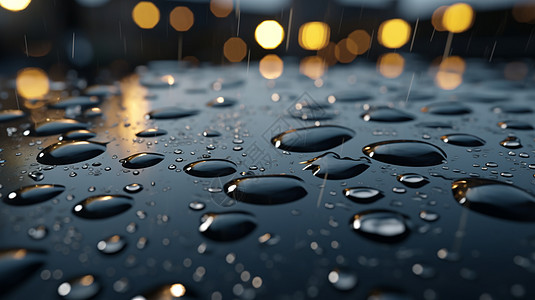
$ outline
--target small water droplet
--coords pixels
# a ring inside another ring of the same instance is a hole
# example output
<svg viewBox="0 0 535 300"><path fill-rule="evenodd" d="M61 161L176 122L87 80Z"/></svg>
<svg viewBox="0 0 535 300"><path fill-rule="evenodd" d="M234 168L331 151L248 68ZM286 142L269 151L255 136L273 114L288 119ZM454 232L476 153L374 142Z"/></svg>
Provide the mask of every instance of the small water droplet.
<svg viewBox="0 0 535 300"><path fill-rule="evenodd" d="M219 159L211 159L207 160L204 160L193 162L184 166L184 171L189 174L193 176L200 177L217 177L226 176L235 173L237 168L236 164L231 161L227 160Z"/></svg>
<svg viewBox="0 0 535 300"><path fill-rule="evenodd" d="M500 144L502 146L509 149L517 149L522 147L522 145L520 139L516 137L512 136L510 136L501 141Z"/></svg>
<svg viewBox="0 0 535 300"><path fill-rule="evenodd" d="M451 134L442 136L441 139L445 143L454 145L458 146L469 147L476 147L485 145L486 142L482 139L476 136L468 134L464 134L460 133L458 134Z"/></svg>
<svg viewBox="0 0 535 300"><path fill-rule="evenodd" d="M158 109L152 111L147 114L148 118L153 119L175 119L192 116L198 114L198 110L193 110L175 107L168 107L164 108Z"/></svg>
<svg viewBox="0 0 535 300"><path fill-rule="evenodd" d="M28 176L32 179L37 182L40 181L42 181L44 178L45 177L43 173L38 171L32 171L28 173Z"/></svg>
<svg viewBox="0 0 535 300"><path fill-rule="evenodd" d="M138 183L127 184L123 189L124 191L130 193L137 193L143 190L143 185L142 185Z"/></svg>
<svg viewBox="0 0 535 300"><path fill-rule="evenodd" d="M141 137L155 137L165 135L167 134L167 131L163 129L155 128L148 128L150 129L146 129L137 133L136 132L136 136Z"/></svg>
<svg viewBox="0 0 535 300"><path fill-rule="evenodd" d="M48 230L46 226L44 225L40 225L33 227L29 228L27 232L30 237L35 240L39 240L43 239L47 236L48 232Z"/></svg>
<svg viewBox="0 0 535 300"><path fill-rule="evenodd" d="M438 220L440 216L436 213L431 211L422 210L419 215L421 219L429 222L433 222Z"/></svg>
<svg viewBox="0 0 535 300"><path fill-rule="evenodd" d="M74 214L81 218L94 219L107 218L121 213L127 210L132 207L133 203L133 199L131 197L120 195L97 195L85 199L74 206L73 211Z"/></svg>
<svg viewBox="0 0 535 300"><path fill-rule="evenodd" d="M350 271L336 268L331 271L328 275L328 279L331 284L338 290L343 291L349 291L353 289L357 285L358 281L356 274Z"/></svg>
<svg viewBox="0 0 535 300"><path fill-rule="evenodd" d="M224 213L206 213L201 219L201 224L199 227L199 231L206 237L212 240L219 241L232 241L243 238L252 232L256 227L256 221L253 215L243 212L228 212Z"/></svg>
<svg viewBox="0 0 535 300"><path fill-rule="evenodd" d="M224 189L228 196L239 201L253 204L268 205L282 204L298 200L305 196L307 192L303 186L303 182L299 177L288 175L262 175L260 176L251 176L235 179L225 184Z"/></svg>
<svg viewBox="0 0 535 300"><path fill-rule="evenodd" d="M189 208L193 210L197 211L201 210L205 208L205 204L202 202L194 201L189 203Z"/></svg>
<svg viewBox="0 0 535 300"><path fill-rule="evenodd" d="M334 179L346 179L354 177L362 173L369 168L370 160L364 157L357 159L346 157L341 158L338 154L332 152L328 152L324 154L301 163L306 165L302 170L311 170L314 176L321 178Z"/></svg>
<svg viewBox="0 0 535 300"><path fill-rule="evenodd" d="M126 158L120 160L123 167L131 169L147 168L155 165L162 161L165 157L163 154L146 152L134 154Z"/></svg>
<svg viewBox="0 0 535 300"><path fill-rule="evenodd" d="M215 130L207 129L203 131L202 135L205 137L216 137L221 136L221 133Z"/></svg>
<svg viewBox="0 0 535 300"><path fill-rule="evenodd" d="M397 176L397 180L401 183L408 187L414 188L418 188L423 186L429 183L428 179L424 176L414 173L407 173L405 174L401 174Z"/></svg>
<svg viewBox="0 0 535 300"><path fill-rule="evenodd" d="M345 127L330 125L326 125L324 126L317 126L295 129L284 132L272 138L271 142L278 148L284 150L300 152L314 152L327 150L335 147L351 139L356 133L352 130Z"/></svg>
<svg viewBox="0 0 535 300"><path fill-rule="evenodd" d="M92 275L85 275L76 277L68 281L64 282L60 284L57 290L58 294L64 299L69 300L87 300L92 298L97 295L101 288L99 283L96 278Z"/></svg>
<svg viewBox="0 0 535 300"><path fill-rule="evenodd" d="M380 242L398 242L407 237L410 232L407 222L406 217L393 211L387 210L369 210L355 215L351 220L351 226L356 232L369 239Z"/></svg>
<svg viewBox="0 0 535 300"><path fill-rule="evenodd" d="M122 237L119 235L113 235L109 237L102 240L97 243L97 248L101 253L106 254L115 254L120 252L121 251L126 247L127 243L124 237Z"/></svg>
<svg viewBox="0 0 535 300"><path fill-rule="evenodd" d="M530 124L526 122L517 120L506 120L508 121L499 122L498 125L500 128L505 129L525 130L533 130L533 126Z"/></svg>
<svg viewBox="0 0 535 300"><path fill-rule="evenodd" d="M224 97L218 96L220 97L217 97L207 103L206 106L210 107L219 108L225 108L234 106L238 101L235 99Z"/></svg>
<svg viewBox="0 0 535 300"><path fill-rule="evenodd" d="M3 199L6 204L15 205L15 206L30 205L43 202L51 199L57 196L62 193L65 189L65 187L61 185L47 184L40 185L36 185L26 186L19 189L11 192Z"/></svg>
<svg viewBox="0 0 535 300"><path fill-rule="evenodd" d="M376 189L365 187L353 187L344 189L344 195L349 199L357 203L362 204L366 204L374 202L384 197L384 194L380 191Z"/></svg>
<svg viewBox="0 0 535 300"><path fill-rule="evenodd" d="M364 121L387 122L405 122L414 120L413 116L407 113L400 110L384 106L375 107L371 108L361 116Z"/></svg>

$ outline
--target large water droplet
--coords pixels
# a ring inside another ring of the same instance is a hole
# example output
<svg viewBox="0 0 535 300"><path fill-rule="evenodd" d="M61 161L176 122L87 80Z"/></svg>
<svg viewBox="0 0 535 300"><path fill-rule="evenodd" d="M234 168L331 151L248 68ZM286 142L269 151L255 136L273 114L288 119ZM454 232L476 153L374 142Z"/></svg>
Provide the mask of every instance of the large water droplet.
<svg viewBox="0 0 535 300"><path fill-rule="evenodd" d="M234 106L238 101L234 99L226 97L221 97L221 96L212 100L206 104L209 107L220 108L224 108Z"/></svg>
<svg viewBox="0 0 535 300"><path fill-rule="evenodd" d="M400 110L383 106L375 107L368 110L368 111L361 115L364 121L388 122L404 122L414 120L413 116L407 113Z"/></svg>
<svg viewBox="0 0 535 300"><path fill-rule="evenodd" d="M348 128L339 126L327 125L325 126L318 126L295 129L284 132L272 138L271 142L278 148L289 151L304 152L312 152L328 150L337 146L349 140L354 136L355 132Z"/></svg>
<svg viewBox="0 0 535 300"><path fill-rule="evenodd" d="M256 221L253 215L245 212L228 212L224 213L208 213L202 216L201 220L201 224L199 227L199 231L207 238L217 241L232 241L243 238L252 232L256 227Z"/></svg>
<svg viewBox="0 0 535 300"><path fill-rule="evenodd" d="M510 136L501 141L500 144L502 146L509 149L517 149L522 147L522 145L520 139L516 137Z"/></svg>
<svg viewBox="0 0 535 300"><path fill-rule="evenodd" d="M47 184L37 185L26 186L14 191L10 193L3 199L5 203L18 206L35 204L49 200L53 198L62 193L65 189L65 187L61 185Z"/></svg>
<svg viewBox="0 0 535 300"><path fill-rule="evenodd" d="M452 182L452 190L454 198L462 205L472 210L494 217L516 221L535 221L535 197L529 193L515 186L489 179L475 178L464 178Z"/></svg>
<svg viewBox="0 0 535 300"><path fill-rule="evenodd" d="M146 152L134 154L126 158L120 160L123 167L131 169L136 169L149 167L157 164L162 161L165 157L163 154Z"/></svg>
<svg viewBox="0 0 535 300"><path fill-rule="evenodd" d="M100 104L100 100L98 97L94 96L76 96L78 97L73 97L62 100L49 106L50 108L57 109L66 109L70 107L80 106L83 109L91 107L97 106Z"/></svg>
<svg viewBox="0 0 535 300"><path fill-rule="evenodd" d="M76 130L70 131L62 135L59 139L60 141L63 140L87 140L95 137L96 133L93 132L85 129L79 129L81 130Z"/></svg>
<svg viewBox="0 0 535 300"><path fill-rule="evenodd" d="M87 300L92 298L97 295L101 288L101 286L97 280L93 275L84 275L82 276L76 277L69 280L60 284L57 290L58 294L64 299L69 300Z"/></svg>
<svg viewBox="0 0 535 300"><path fill-rule="evenodd" d="M386 163L404 166L414 166L416 167L437 165L443 163L447 157L443 150L432 144L415 140L390 140L371 144L363 148L363 153L376 160Z"/></svg>
<svg viewBox="0 0 535 300"><path fill-rule="evenodd" d="M483 146L486 142L482 139L476 136L468 134L448 134L450 135L445 135L441 137L442 141L446 143L458 146L470 147L474 147Z"/></svg>
<svg viewBox="0 0 535 300"><path fill-rule="evenodd" d="M422 108L421 111L437 115L459 115L468 114L472 112L470 108L458 102L441 102L439 103L434 103L429 105Z"/></svg>
<svg viewBox="0 0 535 300"><path fill-rule="evenodd" d="M167 131L163 129L154 128L150 128L136 133L136 136L141 137L154 137L161 136L167 134Z"/></svg>
<svg viewBox="0 0 535 300"><path fill-rule="evenodd" d="M407 237L410 232L410 230L405 216L390 210L369 210L355 215L351 221L351 225L354 230L363 236L369 239L381 242L398 242Z"/></svg>
<svg viewBox="0 0 535 300"><path fill-rule="evenodd" d="M101 253L108 254L114 254L118 253L124 249L126 247L127 243L124 237L122 237L118 235L114 235L102 240L97 243L97 248Z"/></svg>
<svg viewBox="0 0 535 300"><path fill-rule="evenodd" d="M408 187L414 188L418 188L423 186L430 182L428 180L425 176L413 173L405 173L407 174L402 174L397 176L397 180L403 184Z"/></svg>
<svg viewBox="0 0 535 300"><path fill-rule="evenodd" d="M500 128L505 129L525 130L534 130L533 126L529 123L523 121L515 120L506 120L508 121L499 122L498 125Z"/></svg>
<svg viewBox="0 0 535 300"><path fill-rule="evenodd" d="M7 122L21 118L25 116L26 114L21 110L4 110L0 111L0 123Z"/></svg>
<svg viewBox="0 0 535 300"><path fill-rule="evenodd" d="M344 196L353 201L360 204L366 204L374 202L384 197L384 194L379 190L371 188L365 187L353 187L344 189Z"/></svg>
<svg viewBox="0 0 535 300"><path fill-rule="evenodd" d="M175 107L165 107L167 108L156 109L150 112L149 112L147 116L151 119L174 119L186 117L191 116L198 114L198 110L187 109Z"/></svg>
<svg viewBox="0 0 535 300"><path fill-rule="evenodd" d="M43 136L66 133L73 130L84 129L88 129L89 124L79 122L75 120L71 119L66 119L48 120L38 123L34 127L34 134L39 136Z"/></svg>
<svg viewBox="0 0 535 300"><path fill-rule="evenodd" d="M110 217L121 213L127 210L132 207L133 203L133 198L128 196L118 195L100 195L87 198L76 205L73 209L73 213L78 216L83 218L92 219L97 219Z"/></svg>
<svg viewBox="0 0 535 300"><path fill-rule="evenodd" d="M301 163L306 165L302 170L311 170L314 176L321 178L334 179L346 179L351 178L360 174L369 168L370 161L366 158L354 159L347 157L342 158L337 154L332 152L328 152L324 154Z"/></svg>
<svg viewBox="0 0 535 300"><path fill-rule="evenodd" d="M328 275L328 279L331 284L338 290L343 291L349 291L353 289L357 284L358 280L356 275L352 271L337 269L333 269Z"/></svg>
<svg viewBox="0 0 535 300"><path fill-rule="evenodd" d="M106 149L106 145L107 144L87 141L61 141L47 147L40 152L37 157L37 161L42 164L53 165L62 165L80 162L93 158L103 153Z"/></svg>
<svg viewBox="0 0 535 300"><path fill-rule="evenodd" d="M342 91L334 93L328 96L327 99L330 103L339 102L352 102L365 101L371 99L373 96L370 92L362 89L358 90Z"/></svg>
<svg viewBox="0 0 535 300"><path fill-rule="evenodd" d="M184 171L189 174L194 176L201 177L217 177L224 176L232 174L236 172L236 164L231 161L220 159L211 159L205 160L198 161L188 164L184 167Z"/></svg>
<svg viewBox="0 0 535 300"><path fill-rule="evenodd" d="M136 183L126 185L123 189L124 191L130 193L137 193L143 190L143 185Z"/></svg>
<svg viewBox="0 0 535 300"><path fill-rule="evenodd" d="M153 289L142 295L135 296L130 300L172 300L176 299L185 300L197 299L196 295L190 288L186 288L183 284L177 283L168 284L162 285L157 288Z"/></svg>
<svg viewBox="0 0 535 300"><path fill-rule="evenodd" d="M6 249L0 250L0 290L3 294L14 287L18 284L27 279L44 264L44 253L20 248L18 249Z"/></svg>
<svg viewBox="0 0 535 300"><path fill-rule="evenodd" d="M224 188L227 195L236 200L248 203L255 204L269 205L274 204L282 204L298 200L305 196L307 192L303 186L303 181L298 177L290 175L264 175L262 176L252 176L235 179L225 184Z"/></svg>

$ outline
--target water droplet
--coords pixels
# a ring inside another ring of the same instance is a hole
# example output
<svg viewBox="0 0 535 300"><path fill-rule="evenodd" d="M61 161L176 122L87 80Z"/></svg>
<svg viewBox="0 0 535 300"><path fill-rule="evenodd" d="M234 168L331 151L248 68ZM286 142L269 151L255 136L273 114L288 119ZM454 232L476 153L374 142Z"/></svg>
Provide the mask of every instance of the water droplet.
<svg viewBox="0 0 535 300"><path fill-rule="evenodd" d="M508 121L499 122L498 125L500 128L505 129L525 130L533 130L533 126L530 124L526 122L517 120L506 120Z"/></svg>
<svg viewBox="0 0 535 300"><path fill-rule="evenodd" d="M132 300L167 300L182 299L186 300L191 299L197 299L196 295L190 288L186 288L183 284L177 283L168 284L162 285L157 288L151 290L144 294L133 297Z"/></svg>
<svg viewBox="0 0 535 300"><path fill-rule="evenodd" d="M123 250L126 246L127 244L126 239L118 235L114 235L102 240L97 243L97 248L101 253L106 254L114 254L118 253Z"/></svg>
<svg viewBox="0 0 535 300"><path fill-rule="evenodd" d="M150 112L146 115L151 119L174 119L192 116L198 114L198 110L193 110L175 107L167 107L165 108L157 109Z"/></svg>
<svg viewBox="0 0 535 300"><path fill-rule="evenodd" d="M42 164L51 165L62 165L80 162L93 158L103 153L106 149L106 145L107 144L87 141L61 141L47 147L38 154L37 161Z"/></svg>
<svg viewBox="0 0 535 300"><path fill-rule="evenodd" d="M419 215L421 219L429 222L433 222L438 220L440 216L436 213L431 211L422 210Z"/></svg>
<svg viewBox="0 0 535 300"><path fill-rule="evenodd" d="M346 179L351 178L360 174L369 168L370 161L366 158L354 159L347 157L342 158L337 154L332 152L328 152L324 154L301 163L306 165L302 170L311 170L314 176L321 178L334 179Z"/></svg>
<svg viewBox="0 0 535 300"><path fill-rule="evenodd" d="M265 233L258 238L258 240L261 245L268 246L273 246L279 243L281 239L282 238L278 235L270 233Z"/></svg>
<svg viewBox="0 0 535 300"><path fill-rule="evenodd" d="M369 210L355 215L351 221L351 225L354 230L363 236L369 239L380 242L398 242L407 237L410 232L405 216L390 210Z"/></svg>
<svg viewBox="0 0 535 300"><path fill-rule="evenodd" d="M137 133L136 132L136 136L141 137L155 137L165 135L167 134L167 131L163 129L155 128L151 128L144 130Z"/></svg>
<svg viewBox="0 0 535 300"><path fill-rule="evenodd" d="M272 175L252 176L235 179L225 184L224 188L227 195L236 200L253 204L268 205L281 204L295 201L300 199L308 193L303 186L303 180L293 175L280 175Z"/></svg>
<svg viewBox="0 0 535 300"><path fill-rule="evenodd" d="M43 239L47 236L48 232L48 230L46 226L44 225L40 225L33 227L29 228L27 232L30 237L35 240L39 240Z"/></svg>
<svg viewBox="0 0 535 300"><path fill-rule="evenodd" d="M371 188L365 187L353 187L344 189L344 195L349 199L357 203L362 204L366 204L374 202L384 197L384 194L379 190Z"/></svg>
<svg viewBox="0 0 535 300"><path fill-rule="evenodd" d="M317 126L295 129L284 132L272 138L271 142L278 148L284 150L300 152L314 152L327 150L335 147L349 140L354 136L355 132L349 128L331 125L326 125L324 126Z"/></svg>
<svg viewBox="0 0 535 300"><path fill-rule="evenodd" d="M482 139L476 136L468 134L463 134L459 133L461 134L453 134L445 135L441 137L442 141L446 143L458 146L469 147L476 147L485 145L486 142Z"/></svg>
<svg viewBox="0 0 535 300"><path fill-rule="evenodd" d="M26 114L21 110L1 110L0 113L0 123L7 122L21 118L25 116Z"/></svg>
<svg viewBox="0 0 535 300"><path fill-rule="evenodd" d="M230 161L221 159L211 159L205 160L198 161L188 164L184 167L184 171L189 174L193 176L200 177L215 177L226 176L232 174L236 172L236 164Z"/></svg>
<svg viewBox="0 0 535 300"><path fill-rule="evenodd" d="M215 130L207 129L203 131L202 135L205 137L216 137L221 136L221 133Z"/></svg>
<svg viewBox="0 0 535 300"><path fill-rule="evenodd" d="M517 149L522 147L522 145L520 139L516 137L510 136L501 141L500 144L502 146L509 149Z"/></svg>
<svg viewBox="0 0 535 300"><path fill-rule="evenodd" d="M364 121L389 122L404 122L414 120L413 116L407 113L400 110L384 106L380 106L378 107L371 108L361 116Z"/></svg>
<svg viewBox="0 0 535 300"><path fill-rule="evenodd" d="M103 114L101 109L97 107L92 107L94 108L89 109L84 112L84 117L89 118L94 118L102 116L102 114Z"/></svg>
<svg viewBox="0 0 535 300"><path fill-rule="evenodd" d="M357 284L358 280L356 275L352 272L347 270L342 270L337 268L333 270L328 274L328 279L331 284L338 290L343 291L349 291L353 289Z"/></svg>
<svg viewBox="0 0 535 300"><path fill-rule="evenodd" d="M134 154L126 158L120 160L123 167L131 169L137 169L150 167L155 165L162 161L165 157L163 154L146 152Z"/></svg>
<svg viewBox="0 0 535 300"><path fill-rule="evenodd" d="M217 97L206 104L206 106L210 107L219 108L224 108L234 106L238 101L234 99L226 97L220 97Z"/></svg>
<svg viewBox="0 0 535 300"><path fill-rule="evenodd" d="M45 136L49 135L60 134L75 130L82 129L88 129L89 125L90 124L82 123L72 119L63 119L51 120L47 119L46 121L38 123L34 126L34 134L40 136Z"/></svg>
<svg viewBox="0 0 535 300"><path fill-rule="evenodd" d="M256 227L256 221L253 215L245 212L228 212L224 213L206 213L201 219L201 224L199 227L199 231L206 237L212 240L219 241L232 241L243 238L252 232Z"/></svg>
<svg viewBox="0 0 535 300"><path fill-rule="evenodd" d="M51 199L62 193L65 189L65 187L61 185L45 184L43 185L36 185L26 186L14 191L10 193L3 199L5 203L18 206L25 205L29 205L38 203L46 201Z"/></svg>
<svg viewBox="0 0 535 300"><path fill-rule="evenodd" d="M500 114L498 113L513 114L522 114L531 113L534 111L529 107L525 106L521 106L508 104L509 105L502 105L493 107L491 110L495 113Z"/></svg>
<svg viewBox="0 0 535 300"><path fill-rule="evenodd" d="M124 191L130 193L137 193L143 190L143 185L142 185L138 183L127 184L123 189Z"/></svg>
<svg viewBox="0 0 535 300"><path fill-rule="evenodd" d="M405 293L399 290L390 288L384 288L380 289L374 290L370 292L367 298L367 300L412 300L414 299Z"/></svg>
<svg viewBox="0 0 535 300"><path fill-rule="evenodd" d="M334 93L328 96L327 99L329 103L342 102L352 102L365 101L370 99L374 96L369 92L363 89L358 90L342 91Z"/></svg>
<svg viewBox="0 0 535 300"><path fill-rule="evenodd" d="M515 186L489 179L473 178L466 178L457 180L452 183L452 190L454 198L462 205L471 210L499 218L517 221L535 221L535 197L529 193Z"/></svg>
<svg viewBox="0 0 535 300"><path fill-rule="evenodd" d="M28 176L34 180L34 181L38 182L43 180L44 178L44 174L42 172L36 171L32 171L28 173Z"/></svg>
<svg viewBox="0 0 535 300"><path fill-rule="evenodd" d="M88 87L84 92L85 95L90 96L96 96L102 98L103 98L115 95L119 95L121 92L119 88L117 86L113 85L93 85L95 86Z"/></svg>
<svg viewBox="0 0 535 300"><path fill-rule="evenodd" d="M468 114L472 112L470 108L458 102L442 102L438 103L434 103L424 107L420 110L423 112L429 113L437 115L459 115Z"/></svg>
<svg viewBox="0 0 535 300"><path fill-rule="evenodd" d="M411 269L414 274L422 278L426 279L433 278L436 274L436 273L435 269L430 266L422 264L416 263L418 264L414 264Z"/></svg>
<svg viewBox="0 0 535 300"><path fill-rule="evenodd" d="M407 174L402 174L397 176L397 180L403 184L408 187L414 188L418 188L423 186L429 183L428 179L424 176L414 173L405 173Z"/></svg>
<svg viewBox="0 0 535 300"><path fill-rule="evenodd" d="M198 211L204 209L206 205L202 202L194 201L189 203L189 208L193 210Z"/></svg>
<svg viewBox="0 0 535 300"><path fill-rule="evenodd" d="M57 290L58 294L64 299L69 300L87 300L92 298L97 295L101 288L101 286L97 280L93 275L85 275L76 277L68 281L64 282L60 284Z"/></svg>
<svg viewBox="0 0 535 300"><path fill-rule="evenodd" d="M363 153L376 160L386 163L404 166L414 166L416 167L437 165L443 163L446 159L446 155L444 151L432 144L415 140L390 140L371 144L363 148Z"/></svg>
<svg viewBox="0 0 535 300"><path fill-rule="evenodd" d="M133 199L129 196L117 195L98 195L87 198L76 205L73 209L73 213L79 217L83 218L92 219L97 219L110 217L121 213L127 210L132 207L133 203Z"/></svg>
<svg viewBox="0 0 535 300"><path fill-rule="evenodd" d="M0 250L0 289L3 294L25 280L31 278L31 275L41 267L44 263L44 253L20 248L16 249L6 249Z"/></svg>
<svg viewBox="0 0 535 300"><path fill-rule="evenodd" d="M405 188L397 187L393 187L392 190L394 193L403 194L401 193L406 193L406 189Z"/></svg>
<svg viewBox="0 0 535 300"><path fill-rule="evenodd" d="M49 105L50 108L57 109L66 109L70 107L74 107L79 106L83 109L91 107L97 106L100 104L100 100L98 97L94 96L77 96L61 100L60 101L53 104Z"/></svg>

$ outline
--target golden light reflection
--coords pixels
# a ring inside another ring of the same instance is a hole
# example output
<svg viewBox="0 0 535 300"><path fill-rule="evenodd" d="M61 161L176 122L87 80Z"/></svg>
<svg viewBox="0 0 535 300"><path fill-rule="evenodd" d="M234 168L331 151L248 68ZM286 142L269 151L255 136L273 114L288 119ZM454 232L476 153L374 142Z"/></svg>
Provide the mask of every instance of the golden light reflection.
<svg viewBox="0 0 535 300"><path fill-rule="evenodd" d="M284 65L282 60L277 55L273 54L269 54L262 58L259 63L259 70L262 76L267 79L275 79L281 76L283 72Z"/></svg>
<svg viewBox="0 0 535 300"><path fill-rule="evenodd" d="M442 89L447 90L452 90L458 87L462 82L462 77L464 72L466 68L466 63L461 57L457 56L452 56L446 58L440 63L438 72L435 76L435 81L436 85Z"/></svg>
<svg viewBox="0 0 535 300"><path fill-rule="evenodd" d="M257 27L255 31L255 38L257 42L262 48L267 49L274 49L280 45L284 37L284 30L278 22L274 20L267 20L260 23Z"/></svg>
<svg viewBox="0 0 535 300"><path fill-rule="evenodd" d="M325 62L321 57L317 56L311 56L303 58L300 62L299 68L299 72L310 78L315 80L321 78L325 72L326 68Z"/></svg>
<svg viewBox="0 0 535 300"><path fill-rule="evenodd" d="M28 45L28 47L29 48L23 47L23 51L26 52L27 50L27 55L33 57L41 57L45 56L50 53L50 52L52 48L52 43L49 41L36 41Z"/></svg>
<svg viewBox="0 0 535 300"><path fill-rule="evenodd" d="M169 21L172 27L177 31L184 32L189 30L193 26L194 22L194 14L188 7L180 6L174 8L171 12L169 16Z"/></svg>
<svg viewBox="0 0 535 300"><path fill-rule="evenodd" d="M403 72L405 64L405 60L400 54L396 53L386 53L379 58L377 62L377 68L381 75L387 78L395 78L401 75Z"/></svg>
<svg viewBox="0 0 535 300"><path fill-rule="evenodd" d="M80 280L80 284L84 286L88 286L92 284L94 281L94 277L91 275L87 275L83 277Z"/></svg>
<svg viewBox="0 0 535 300"><path fill-rule="evenodd" d="M170 292L172 296L178 298L184 296L186 292L184 285L180 284L172 284L170 288Z"/></svg>
<svg viewBox="0 0 535 300"><path fill-rule="evenodd" d="M439 6L434 12L431 19L431 22L436 31L446 31L446 28L444 27L443 20L444 14L448 7L449 6Z"/></svg>
<svg viewBox="0 0 535 300"><path fill-rule="evenodd" d="M12 11L21 11L27 8L28 6L31 2L31 0L0 0L0 6L1 6L6 9Z"/></svg>
<svg viewBox="0 0 535 300"><path fill-rule="evenodd" d="M158 8L151 2L145 1L140 1L134 8L132 12L132 17L134 21L140 28L145 29L151 29L155 27L158 23L160 19L160 12Z"/></svg>
<svg viewBox="0 0 535 300"><path fill-rule="evenodd" d="M299 44L303 49L310 50L319 50L323 48L328 44L330 37L330 28L328 24L321 22L309 22L302 25L299 29L299 34L298 38Z"/></svg>
<svg viewBox="0 0 535 300"><path fill-rule="evenodd" d="M370 47L371 39L370 35L364 30L358 30L354 31L348 35L348 39L354 42L355 46L356 44L356 50L355 47L349 47L348 50L354 54L359 55L361 55L368 51Z"/></svg>
<svg viewBox="0 0 535 300"><path fill-rule="evenodd" d="M210 10L214 15L215 16L219 18L224 18L226 17L232 12L233 8L233 0L211 0L210 3Z"/></svg>
<svg viewBox="0 0 535 300"><path fill-rule="evenodd" d="M24 249L19 249L13 254L13 258L16 259L21 259L25 257L27 253L28 252Z"/></svg>
<svg viewBox="0 0 535 300"><path fill-rule="evenodd" d="M334 42L329 42L326 47L318 51L318 56L320 56L324 61L327 66L332 66L336 64L337 60L335 55L335 51L336 45Z"/></svg>
<svg viewBox="0 0 535 300"><path fill-rule="evenodd" d="M42 69L38 68L27 68L18 72L16 80L17 92L25 98L30 99L40 99L48 93L50 88L49 79L46 73Z"/></svg>
<svg viewBox="0 0 535 300"><path fill-rule="evenodd" d="M353 61L356 57L356 54L352 53L348 48L349 47L354 50L358 47L357 46L352 40L347 39L343 39L337 43L335 49L334 53L337 60L342 63L349 63Z"/></svg>
<svg viewBox="0 0 535 300"><path fill-rule="evenodd" d="M223 50L225 58L226 58L231 62L239 62L243 60L246 55L247 51L247 46L246 44L241 38L237 37L232 37L227 40L224 45Z"/></svg>
<svg viewBox="0 0 535 300"><path fill-rule="evenodd" d="M406 44L409 40L411 32L411 26L405 21L401 19L392 19L384 22L380 25L378 32L378 40L380 44L388 48L399 48Z"/></svg>
<svg viewBox="0 0 535 300"><path fill-rule="evenodd" d="M467 30L472 26L474 19L474 12L471 6L467 4L463 3L460 3L449 6L444 13L443 20L443 24L445 28L449 31L453 33L459 33L463 32Z"/></svg>
<svg viewBox="0 0 535 300"><path fill-rule="evenodd" d="M531 24L535 23L535 1L531 0L527 0L529 1L524 1L517 3L513 6L512 13L513 16L516 21L522 23L531 23Z"/></svg>
<svg viewBox="0 0 535 300"><path fill-rule="evenodd" d="M527 64L523 62L518 61L516 62L507 63L504 69L504 75L506 79L515 81L519 81L524 80L527 75L529 71Z"/></svg>

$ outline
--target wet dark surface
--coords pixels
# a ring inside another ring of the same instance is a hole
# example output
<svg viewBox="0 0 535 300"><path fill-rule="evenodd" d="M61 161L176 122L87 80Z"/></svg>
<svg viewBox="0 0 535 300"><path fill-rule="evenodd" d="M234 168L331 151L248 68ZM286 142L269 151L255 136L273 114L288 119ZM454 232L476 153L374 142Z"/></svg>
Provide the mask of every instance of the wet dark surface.
<svg viewBox="0 0 535 300"><path fill-rule="evenodd" d="M1 299L130 299L140 294L149 299L185 293L186 299L387 299L534 299L535 259L535 179L533 109L535 86L532 73L520 84L507 83L498 68L476 60L468 60L469 75L458 89L449 92L434 86L425 66L409 58L405 72L398 79L385 79L376 73L374 64L361 63L330 69L320 82L299 75L297 65L287 62L282 77L274 81L261 78L257 64L179 70L174 62L163 62L120 81L121 96L105 87L93 88L89 94L102 98L98 104L88 98L33 103L10 96L2 102L0 130L0 287ZM59 137L77 129L89 130L97 135L79 135L85 140L59 141ZM44 192L23 190L36 185L53 186ZM172 75L175 80L171 87L163 75ZM457 143L442 139L457 134ZM62 107L71 100L77 107ZM65 121L66 114L79 122ZM85 107L98 105L100 111Z"/></svg>

